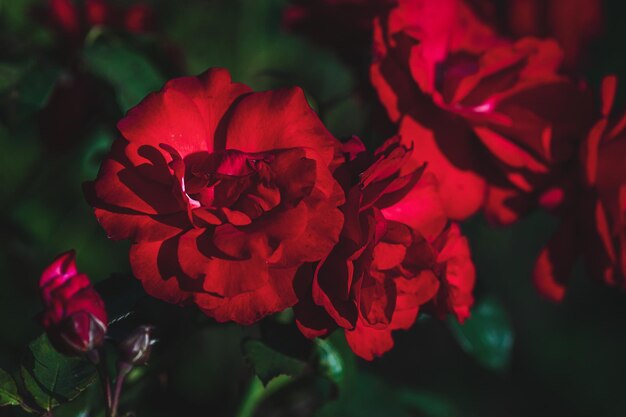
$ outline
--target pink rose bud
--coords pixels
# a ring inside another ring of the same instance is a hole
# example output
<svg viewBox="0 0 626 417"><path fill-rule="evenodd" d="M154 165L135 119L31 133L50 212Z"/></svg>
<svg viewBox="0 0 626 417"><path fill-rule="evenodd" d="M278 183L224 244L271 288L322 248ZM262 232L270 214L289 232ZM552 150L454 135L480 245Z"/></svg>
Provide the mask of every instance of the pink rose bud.
<svg viewBox="0 0 626 417"><path fill-rule="evenodd" d="M72 356L84 354L102 345L107 329L107 316L103 301L90 283L87 275L79 273L76 267L74 250L61 255L43 272L39 285L44 308L41 322L51 342L56 349L64 354Z"/></svg>

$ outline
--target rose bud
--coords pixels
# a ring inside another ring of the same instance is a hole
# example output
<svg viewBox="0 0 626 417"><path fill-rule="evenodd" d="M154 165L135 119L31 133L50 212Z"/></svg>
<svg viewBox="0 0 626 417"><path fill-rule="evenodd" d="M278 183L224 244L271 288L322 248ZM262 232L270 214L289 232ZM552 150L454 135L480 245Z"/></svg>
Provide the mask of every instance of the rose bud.
<svg viewBox="0 0 626 417"><path fill-rule="evenodd" d="M153 336L154 326L142 325L135 329L126 339L121 342L119 347L120 353L120 362L129 365L143 365L147 363L150 357L152 346L156 343L156 339Z"/></svg>
<svg viewBox="0 0 626 417"><path fill-rule="evenodd" d="M75 262L75 254L73 250L59 256L43 273L39 284L41 295L45 310L42 315L41 322L53 346L59 351L69 356L85 354L102 345L107 329L107 316L103 301L92 286L87 276L78 272Z"/></svg>

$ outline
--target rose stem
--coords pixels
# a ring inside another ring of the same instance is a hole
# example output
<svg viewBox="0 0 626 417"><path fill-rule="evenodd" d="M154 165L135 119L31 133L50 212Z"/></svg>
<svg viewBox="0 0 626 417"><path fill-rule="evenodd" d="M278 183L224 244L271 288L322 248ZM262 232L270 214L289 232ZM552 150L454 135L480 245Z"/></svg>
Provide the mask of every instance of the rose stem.
<svg viewBox="0 0 626 417"><path fill-rule="evenodd" d="M88 353L87 358L93 363L97 370L104 393L105 399L105 406L106 416L109 417L111 414L111 385L109 376L107 371L105 361L101 359L103 358L102 351L98 350L93 350Z"/></svg>
<svg viewBox="0 0 626 417"><path fill-rule="evenodd" d="M110 417L116 417L123 384L126 377L132 368L132 365L124 362L120 362L118 369L118 375L115 384L115 390L112 401Z"/></svg>

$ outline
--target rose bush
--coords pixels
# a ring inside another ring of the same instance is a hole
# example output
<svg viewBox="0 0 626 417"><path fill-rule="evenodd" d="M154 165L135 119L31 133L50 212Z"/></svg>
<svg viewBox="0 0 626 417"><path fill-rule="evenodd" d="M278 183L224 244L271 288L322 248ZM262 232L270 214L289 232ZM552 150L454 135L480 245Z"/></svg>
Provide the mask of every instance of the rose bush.
<svg viewBox="0 0 626 417"><path fill-rule="evenodd" d="M294 88L254 93L248 86L232 82L226 69L212 69L198 77L185 77L169 81L161 91L150 95L128 113L118 124L122 137L116 140L95 181L86 185L86 193L98 219L111 239L131 239L130 261L134 273L149 294L172 303L195 303L203 312L219 321L232 321L247 324L291 306L297 302L293 287L293 277L302 263L317 261L326 257L338 240L344 217L338 208L344 201L343 191L331 174L340 162L340 144L326 129L308 104L302 90Z"/></svg>
<svg viewBox="0 0 626 417"><path fill-rule="evenodd" d="M358 140L354 139L345 146L348 162L336 173L345 190L347 198L342 210L346 219L339 242L331 252L315 266L306 267L301 270L297 282L299 301L294 310L299 328L308 337L322 336L337 328L344 329L348 344L357 355L369 360L381 355L393 347L392 330L409 329L416 320L420 307L430 301L438 313L454 312L461 322L468 316L473 299L471 293L474 283L474 269L470 259L467 243L455 225L449 226L438 196L436 180L430 173L424 173L424 167L414 163L412 147L402 143L398 137L388 141L371 157Z"/></svg>
<svg viewBox="0 0 626 417"><path fill-rule="evenodd" d="M75 253L71 251L58 256L44 271L39 282L40 293L44 306L44 311L41 317L41 322L51 342L57 350L69 355L79 355L84 354L100 346L104 340L108 325L107 314L102 300L89 281L87 275L78 272L75 261Z"/></svg>
<svg viewBox="0 0 626 417"><path fill-rule="evenodd" d="M587 91L576 82L559 74L562 53L555 41L530 38L511 41L500 36L480 21L469 7L460 0L400 0L395 8L376 21L374 35L375 58L371 70L371 79L392 120L398 124L401 136L415 138L418 162L427 161L440 182L440 192L446 212L454 219L465 219L482 207L492 222L506 224L516 221L529 208L539 204L552 209L560 204L564 192L561 179L567 177L581 134L592 123L593 103Z"/></svg>

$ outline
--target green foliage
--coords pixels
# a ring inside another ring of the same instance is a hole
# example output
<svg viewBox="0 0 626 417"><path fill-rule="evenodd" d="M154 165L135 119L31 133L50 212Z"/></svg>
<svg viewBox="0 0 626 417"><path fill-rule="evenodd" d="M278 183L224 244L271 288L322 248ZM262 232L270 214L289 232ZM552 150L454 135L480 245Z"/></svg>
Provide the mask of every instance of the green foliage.
<svg viewBox="0 0 626 417"><path fill-rule="evenodd" d="M449 317L449 323L455 337L462 348L484 366L495 371L504 371L509 365L514 339L512 325L502 304L493 298L486 298L480 302L473 308L471 317L461 324Z"/></svg>
<svg viewBox="0 0 626 417"><path fill-rule="evenodd" d="M265 386L275 378L281 375L295 376L301 374L307 367L306 363L297 359L285 355L271 348L259 340L246 340L243 344L243 350L245 355L253 367L256 374Z"/></svg>
<svg viewBox="0 0 626 417"><path fill-rule="evenodd" d="M60 67L47 63L33 63L23 74L15 92L13 94L21 104L30 110L34 111L42 109L50 97L55 87L61 73Z"/></svg>
<svg viewBox="0 0 626 417"><path fill-rule="evenodd" d="M398 400L409 410L417 412L419 416L428 417L461 417L465 414L455 405L451 398L433 392L414 389L402 389L397 394Z"/></svg>
<svg viewBox="0 0 626 417"><path fill-rule="evenodd" d="M39 407L49 410L62 403L72 400L96 380L95 368L90 363L83 359L67 357L57 352L51 345L46 336L42 335L29 345L28 353L22 363L21 374L26 389Z"/></svg>
<svg viewBox="0 0 626 417"><path fill-rule="evenodd" d="M22 69L20 65L9 63L0 63L0 93L9 87L15 84L20 78L21 73Z"/></svg>
<svg viewBox="0 0 626 417"><path fill-rule="evenodd" d="M169 31L173 38L186 47L189 69L192 74L200 73L211 67L224 67L229 69L234 80L245 83L258 90L297 86L303 87L311 104L334 134L344 136L361 133L366 121L363 105L354 95L357 84L354 73L332 52L316 46L302 38L291 35L281 29L280 22L285 0L231 0L227 1L191 1L183 8L172 8ZM199 38L210 39L209 43L197 41Z"/></svg>
<svg viewBox="0 0 626 417"><path fill-rule="evenodd" d="M10 405L19 405L22 401L20 396L18 392L17 386L12 376L4 370L0 369L0 407Z"/></svg>
<svg viewBox="0 0 626 417"><path fill-rule="evenodd" d="M161 73L149 59L139 51L133 49L118 39L100 36L92 43L86 46L83 52L83 58L89 71L111 84L115 90L119 106L124 112L135 105L149 93L158 90L163 86L165 79Z"/></svg>
<svg viewBox="0 0 626 417"><path fill-rule="evenodd" d="M29 123L31 118L47 104L62 74L61 68L57 65L46 60L29 59L25 64L4 64L0 71L0 102L2 106L1 118L9 125L16 126Z"/></svg>
<svg viewBox="0 0 626 417"><path fill-rule="evenodd" d="M348 417L377 417L381 416L410 417L408 410L399 402L394 390L382 380L372 375L365 373L359 373L355 380L353 385L347 390L341 393L338 400L330 403L319 411L316 415L318 417L333 417L337 416Z"/></svg>

